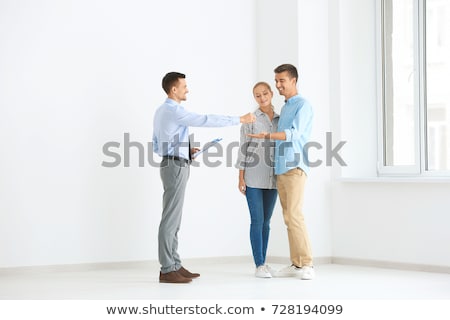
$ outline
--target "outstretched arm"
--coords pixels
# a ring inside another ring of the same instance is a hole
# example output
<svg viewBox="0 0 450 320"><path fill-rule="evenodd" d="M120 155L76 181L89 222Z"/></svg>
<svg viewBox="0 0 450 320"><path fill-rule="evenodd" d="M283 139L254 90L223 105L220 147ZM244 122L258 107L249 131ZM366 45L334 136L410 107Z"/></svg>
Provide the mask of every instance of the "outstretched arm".
<svg viewBox="0 0 450 320"><path fill-rule="evenodd" d="M286 140L286 133L284 132L276 132L272 133L264 132L260 132L262 133L252 134L248 134L249 137L261 139L280 140Z"/></svg>
<svg viewBox="0 0 450 320"><path fill-rule="evenodd" d="M247 123L252 123L256 121L256 116L252 113L248 113L240 117L240 122L244 124Z"/></svg>
<svg viewBox="0 0 450 320"><path fill-rule="evenodd" d="M179 108L177 114L177 122L182 125L196 127L220 127L231 126L236 125L240 123L249 123L253 122L257 119L253 114L249 113L240 117L236 116L228 116L209 114L210 115L199 114L192 112Z"/></svg>

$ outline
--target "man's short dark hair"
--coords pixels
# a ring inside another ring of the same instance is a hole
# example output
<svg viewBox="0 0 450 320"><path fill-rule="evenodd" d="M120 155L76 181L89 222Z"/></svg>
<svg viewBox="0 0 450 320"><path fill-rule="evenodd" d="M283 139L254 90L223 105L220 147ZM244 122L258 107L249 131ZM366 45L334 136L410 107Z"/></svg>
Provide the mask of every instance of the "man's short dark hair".
<svg viewBox="0 0 450 320"><path fill-rule="evenodd" d="M295 78L297 83L298 78L298 74L297 69L294 65L290 64L283 64L274 69L275 74L276 73L281 73L287 71L290 78Z"/></svg>
<svg viewBox="0 0 450 320"><path fill-rule="evenodd" d="M184 74L177 72L170 72L166 74L162 80L162 88L168 95L172 87L177 85L178 81L178 79L182 78L183 79L186 77L185 74Z"/></svg>

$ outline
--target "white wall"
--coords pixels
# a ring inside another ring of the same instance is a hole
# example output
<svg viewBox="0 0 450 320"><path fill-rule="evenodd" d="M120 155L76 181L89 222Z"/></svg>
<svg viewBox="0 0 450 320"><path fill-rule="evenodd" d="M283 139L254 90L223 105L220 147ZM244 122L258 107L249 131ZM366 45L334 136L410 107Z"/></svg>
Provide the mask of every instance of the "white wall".
<svg viewBox="0 0 450 320"><path fill-rule="evenodd" d="M256 107L250 91L255 81L264 80L273 83L273 68L279 64L289 62L296 64L300 71L299 91L310 100L316 112L313 138L324 145L325 132L331 131L335 140L347 140L342 155L348 164L346 168L322 166L311 170L306 192L305 212L315 257L338 257L445 266L450 266L446 244L450 242L448 209L450 205L448 183L343 182L340 177L374 176L376 160L375 0L318 1L287 0L280 3L269 0L247 1L181 1L163 2L102 0L69 2L41 1L1 1L0 9L0 151L0 267L115 261L157 260L157 231L161 208L161 186L158 168L137 166L137 150L132 148L132 167L104 168L102 146L109 141L123 142L124 132L130 133L131 140L146 143L151 137L153 112L165 97L159 83L166 71L177 70L187 73L190 92L185 107L196 111L240 115ZM180 250L183 257L250 256L248 233L249 218L245 200L237 190L237 171L223 164L215 169L202 165L192 169L182 226ZM269 255L288 257L287 239L279 204L274 213ZM238 139L238 127L218 129L192 129L201 143L218 136L224 137L224 146ZM276 93L275 106L280 109L283 101ZM323 149L315 154L323 158Z"/></svg>
<svg viewBox="0 0 450 320"><path fill-rule="evenodd" d="M258 81L265 81L273 86L274 94L273 103L279 112L284 102L284 98L277 93L274 81L274 69L279 65L285 63L290 63L298 66L299 56L298 46L299 40L299 31L298 14L299 2L296 0L285 0L278 2L271 0L256 0L256 6L257 30L256 34L257 44L257 61L258 65L257 72L257 77Z"/></svg>
<svg viewBox="0 0 450 320"><path fill-rule="evenodd" d="M300 89L316 106L317 116L314 134L320 139L327 128L327 95L321 97L323 85L314 81L314 70L327 55L310 67L305 62L314 57L314 35L297 22L298 1L290 0L279 4L272 1L180 1L162 2L101 0L69 2L42 1L3 1L0 6L0 81L0 127L2 156L0 162L0 267L157 259L157 231L160 217L162 189L158 169L150 166L138 167L138 148L131 148L131 167L123 168L124 134L129 132L131 140L145 145L151 138L153 111L166 98L159 84L165 72L175 70L186 73L190 91L185 107L199 112L241 115L256 108L251 92L254 82L263 80L273 83L273 68L284 62L299 64L301 74ZM208 168L203 163L197 168L192 168L186 198L180 245L181 257L250 256L249 215L245 200L237 190L237 170L223 163L217 168ZM313 170L305 205L315 255L329 257L331 253L328 168ZM269 255L288 257L287 235L278 203L274 214ZM191 129L201 143L219 136L224 138L222 145L226 146L239 138L238 127L217 129ZM120 142L121 167L103 168L101 162L113 160L103 154L102 146L109 141ZM304 63L299 63L299 36L312 47L303 52ZM322 34L319 45L326 50L327 34ZM327 19L325 15L317 21L309 21L317 27ZM281 109L282 98L277 95L276 106ZM234 165L236 149L228 155Z"/></svg>
<svg viewBox="0 0 450 320"><path fill-rule="evenodd" d="M339 108L334 109L332 115L339 114L340 120L339 126L341 138L348 143L342 152L348 165L341 168L343 177L361 177L376 176L377 142L377 107L376 94L377 90L376 67L376 21L375 0L366 0L360 1L348 0L339 2L339 6L335 8L338 19L337 23L339 42L338 54L339 72Z"/></svg>
<svg viewBox="0 0 450 320"><path fill-rule="evenodd" d="M256 77L255 2L251 1L228 0L224 1L109 1L104 0L76 1L1 1L0 11L0 146L2 153L0 160L0 267L157 259L157 230L160 218L162 189L158 169L150 166L138 167L137 149L132 149L131 167L105 168L101 166L102 161L111 161L102 154L102 145L109 141L123 142L124 132L130 133L131 140L145 143L151 139L153 111L166 99L160 84L165 72L176 70L186 73L190 91L185 107L200 112L240 115L253 109L251 89ZM214 170L207 167L193 168L186 201L180 248L184 257L208 256L249 255L247 205L237 190L237 171L224 165ZM224 137L224 145L238 138L238 127L222 129L200 130L196 136L202 143L217 136Z"/></svg>
<svg viewBox="0 0 450 320"><path fill-rule="evenodd" d="M338 130L347 143L345 150L345 158L348 162L348 167L342 169L342 176L348 180L342 180L334 176L332 188L332 236L333 256L346 259L359 259L404 264L450 267L450 252L447 247L450 242L450 234L447 227L450 223L449 209L450 205L450 183L414 182L392 182L374 179L376 172L376 57L375 0L346 0L340 1L334 12L339 38L337 55L340 59L339 75L331 78L339 82L338 109L332 108L331 121L334 130Z"/></svg>
<svg viewBox="0 0 450 320"><path fill-rule="evenodd" d="M450 187L448 183L389 183L351 182L343 183L337 182L333 187L333 256L340 258L369 260L393 263L444 267L450 267L450 257L448 245L450 241L448 230L450 219L448 215Z"/></svg>

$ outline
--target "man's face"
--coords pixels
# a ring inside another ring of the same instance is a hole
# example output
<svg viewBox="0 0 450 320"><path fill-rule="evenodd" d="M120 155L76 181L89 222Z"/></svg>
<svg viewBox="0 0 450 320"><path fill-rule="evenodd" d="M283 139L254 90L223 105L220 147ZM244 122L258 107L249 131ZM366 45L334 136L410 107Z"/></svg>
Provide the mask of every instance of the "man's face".
<svg viewBox="0 0 450 320"><path fill-rule="evenodd" d="M294 95L295 95L296 87L296 79L294 78L290 78L288 73L289 72L285 71L280 73L275 73L275 79L276 87L278 90L280 95L282 95L288 98Z"/></svg>
<svg viewBox="0 0 450 320"><path fill-rule="evenodd" d="M177 101L186 101L186 94L189 92L187 88L186 80L183 78L179 78L178 81L177 85L173 88L173 94Z"/></svg>

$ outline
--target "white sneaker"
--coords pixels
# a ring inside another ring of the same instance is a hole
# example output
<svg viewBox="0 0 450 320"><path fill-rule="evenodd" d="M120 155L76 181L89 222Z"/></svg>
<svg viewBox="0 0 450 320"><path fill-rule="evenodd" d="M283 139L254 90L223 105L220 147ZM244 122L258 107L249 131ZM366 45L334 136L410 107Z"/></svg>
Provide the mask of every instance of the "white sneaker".
<svg viewBox="0 0 450 320"><path fill-rule="evenodd" d="M292 264L292 265L285 267L280 270L276 272L276 277L301 277L302 275L302 268L296 267L296 266Z"/></svg>
<svg viewBox="0 0 450 320"><path fill-rule="evenodd" d="M271 275L273 278L276 274L278 272L267 264L265 264L266 269Z"/></svg>
<svg viewBox="0 0 450 320"><path fill-rule="evenodd" d="M265 265L264 265L257 267L255 272L255 276L259 278L272 278L272 276L268 270L267 269Z"/></svg>
<svg viewBox="0 0 450 320"><path fill-rule="evenodd" d="M315 278L315 271L313 267L311 266L305 266L300 269L302 269L302 273L301 278L303 280L311 280Z"/></svg>

